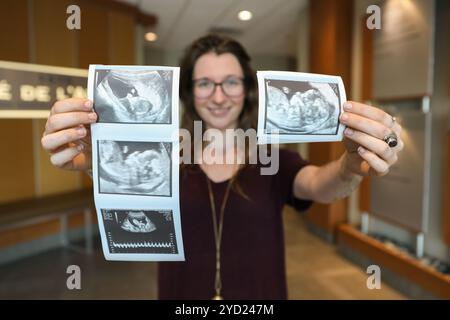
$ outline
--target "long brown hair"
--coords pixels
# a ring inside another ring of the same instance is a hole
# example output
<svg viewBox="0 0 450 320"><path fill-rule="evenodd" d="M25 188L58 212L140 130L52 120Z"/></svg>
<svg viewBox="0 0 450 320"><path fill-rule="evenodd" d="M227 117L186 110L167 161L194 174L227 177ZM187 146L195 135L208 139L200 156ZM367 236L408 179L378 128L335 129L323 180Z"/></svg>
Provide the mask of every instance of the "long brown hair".
<svg viewBox="0 0 450 320"><path fill-rule="evenodd" d="M257 102L256 79L255 74L250 64L251 58L241 44L232 38L214 34L210 34L202 37L193 42L186 50L180 64L180 97L184 107L181 123L182 128L188 130L193 138L194 134L194 121L202 121L195 109L194 103L193 86L193 73L195 64L202 55L212 52L218 54L230 53L236 57L243 71L244 79L244 89L245 95L243 108L238 119L238 128L245 130L250 129L256 129ZM240 187L237 181L239 179L234 179L235 183L233 185L234 189L239 191ZM205 124L201 127L205 130ZM249 148L245 148L248 153ZM243 168L241 168L238 173L239 174ZM247 153L246 159L249 157ZM242 192L238 192L244 195Z"/></svg>
<svg viewBox="0 0 450 320"><path fill-rule="evenodd" d="M184 111L181 123L182 127L188 130L193 134L193 125L195 120L202 121L196 111L194 106L193 83L193 73L195 64L200 57L207 53L213 52L219 55L226 53L233 54L238 60L243 71L244 76L245 96L243 109L238 120L238 127L244 130L252 128L256 129L256 123L255 119L257 106L256 85L256 80L254 72L251 67L249 56L241 44L235 40L228 37L211 34L200 38L194 42L187 48L181 61L180 72L180 97L184 106Z"/></svg>

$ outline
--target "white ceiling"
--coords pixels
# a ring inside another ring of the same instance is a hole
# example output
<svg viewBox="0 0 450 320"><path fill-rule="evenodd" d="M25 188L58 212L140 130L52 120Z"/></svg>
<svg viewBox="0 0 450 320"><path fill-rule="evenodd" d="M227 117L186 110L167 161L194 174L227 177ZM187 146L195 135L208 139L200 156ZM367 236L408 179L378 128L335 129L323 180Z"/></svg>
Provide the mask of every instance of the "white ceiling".
<svg viewBox="0 0 450 320"><path fill-rule="evenodd" d="M236 30L239 34L229 33L233 37L242 42L251 54L261 54L287 56L295 56L297 36L299 11L306 5L307 0L119 0L139 7L143 12L157 15L158 21L155 30L159 38L152 46L167 50L182 50L193 40L214 28L222 28ZM254 17L249 21L239 21L236 14L243 9L252 11Z"/></svg>

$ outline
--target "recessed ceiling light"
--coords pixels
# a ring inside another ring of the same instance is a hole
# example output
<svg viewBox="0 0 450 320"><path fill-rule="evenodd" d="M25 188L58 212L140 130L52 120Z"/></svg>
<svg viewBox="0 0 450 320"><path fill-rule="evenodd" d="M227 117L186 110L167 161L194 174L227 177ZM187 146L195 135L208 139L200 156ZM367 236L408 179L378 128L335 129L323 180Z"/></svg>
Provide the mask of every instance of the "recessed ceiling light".
<svg viewBox="0 0 450 320"><path fill-rule="evenodd" d="M147 32L145 35L145 39L150 42L153 42L157 40L158 38L157 34L153 32Z"/></svg>
<svg viewBox="0 0 450 320"><path fill-rule="evenodd" d="M242 21L247 21L251 19L252 17L252 12L245 10L243 10L238 13L238 18Z"/></svg>

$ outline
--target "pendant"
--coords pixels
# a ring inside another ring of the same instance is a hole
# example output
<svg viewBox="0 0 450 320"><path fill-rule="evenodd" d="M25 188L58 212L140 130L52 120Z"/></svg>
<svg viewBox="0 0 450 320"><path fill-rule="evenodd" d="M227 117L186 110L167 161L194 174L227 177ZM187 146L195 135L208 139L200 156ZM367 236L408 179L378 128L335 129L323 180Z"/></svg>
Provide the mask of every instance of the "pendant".
<svg viewBox="0 0 450 320"><path fill-rule="evenodd" d="M224 300L222 296L218 295L216 295L211 299L214 300Z"/></svg>

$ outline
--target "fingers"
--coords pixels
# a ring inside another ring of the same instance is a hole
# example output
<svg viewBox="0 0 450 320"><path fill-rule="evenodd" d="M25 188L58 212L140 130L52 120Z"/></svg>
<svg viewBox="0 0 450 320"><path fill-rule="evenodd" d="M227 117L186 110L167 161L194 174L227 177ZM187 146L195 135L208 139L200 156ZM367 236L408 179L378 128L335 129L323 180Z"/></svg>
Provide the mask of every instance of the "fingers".
<svg viewBox="0 0 450 320"><path fill-rule="evenodd" d="M86 137L89 133L89 129L84 126L85 125L93 123L97 120L97 116L93 110L93 104L90 100L78 98L71 98L58 101L52 106L50 115L45 126L45 131L41 141L42 147L51 154L50 160L53 165L60 168L73 169L73 162L74 158L81 154L84 149L87 145L82 139Z"/></svg>
<svg viewBox="0 0 450 320"><path fill-rule="evenodd" d="M389 145L383 141L363 132L347 128L344 132L345 136L358 144L375 155L379 157L381 161L385 162L388 167L393 164L398 160L397 153L393 148L389 147Z"/></svg>
<svg viewBox="0 0 450 320"><path fill-rule="evenodd" d="M396 121L394 126L391 128L385 125L385 121L383 117L389 118L388 122L392 122L391 116L380 109L366 105L353 102L350 103L352 112L345 112L340 116L340 121L348 127L367 134L376 138L382 140L393 131L396 133L398 139L398 143L394 150L398 152L402 150L404 146L401 136L402 128ZM348 110L347 102L343 108Z"/></svg>
<svg viewBox="0 0 450 320"><path fill-rule="evenodd" d="M344 132L349 145L359 145L357 150L358 154L370 168L366 168L372 173L380 176L388 173L390 168L398 159L397 153L403 149L404 143L401 138L402 127L393 119L393 117L381 109L353 101L349 101L344 104L344 112L340 118L340 122L347 126ZM389 135L393 133L397 134L398 143L396 147L392 148L383 140Z"/></svg>
<svg viewBox="0 0 450 320"><path fill-rule="evenodd" d="M92 101L88 100L89 99L75 98L69 98L67 99L59 100L52 106L50 114L52 115L55 114L76 111L83 111L87 112L92 110L93 105Z"/></svg>
<svg viewBox="0 0 450 320"><path fill-rule="evenodd" d="M369 134L374 137L382 140L388 135L392 132L391 129L385 126L379 122L373 120L356 114L346 112L341 115L340 119L342 123L352 128L360 131Z"/></svg>
<svg viewBox="0 0 450 320"><path fill-rule="evenodd" d="M89 124L93 123L97 120L97 116L95 112L69 112L65 113L58 113L51 115L48 119L45 127L45 131L44 136L60 130L69 128L77 126L81 124Z"/></svg>
<svg viewBox="0 0 450 320"><path fill-rule="evenodd" d="M87 134L87 130L84 126L76 127L59 131L43 136L41 140L41 143L44 149L50 152L51 151L60 148L60 147L85 137Z"/></svg>
<svg viewBox="0 0 450 320"><path fill-rule="evenodd" d="M73 160L77 155L81 153L84 148L83 144L81 144L73 147L69 147L62 150L51 155L50 160L53 165L57 167L62 167L67 163Z"/></svg>
<svg viewBox="0 0 450 320"><path fill-rule="evenodd" d="M377 175L381 176L386 175L389 171L389 165L375 154L372 152L360 146L358 149L358 154L365 160L366 160L370 167Z"/></svg>
<svg viewBox="0 0 450 320"><path fill-rule="evenodd" d="M391 115L380 109L375 107L360 103L352 101L347 101L344 105L344 109L347 115L359 115L360 117L367 118L373 121L381 124L385 127L392 130L399 136L401 132L401 126L397 122L393 122Z"/></svg>

